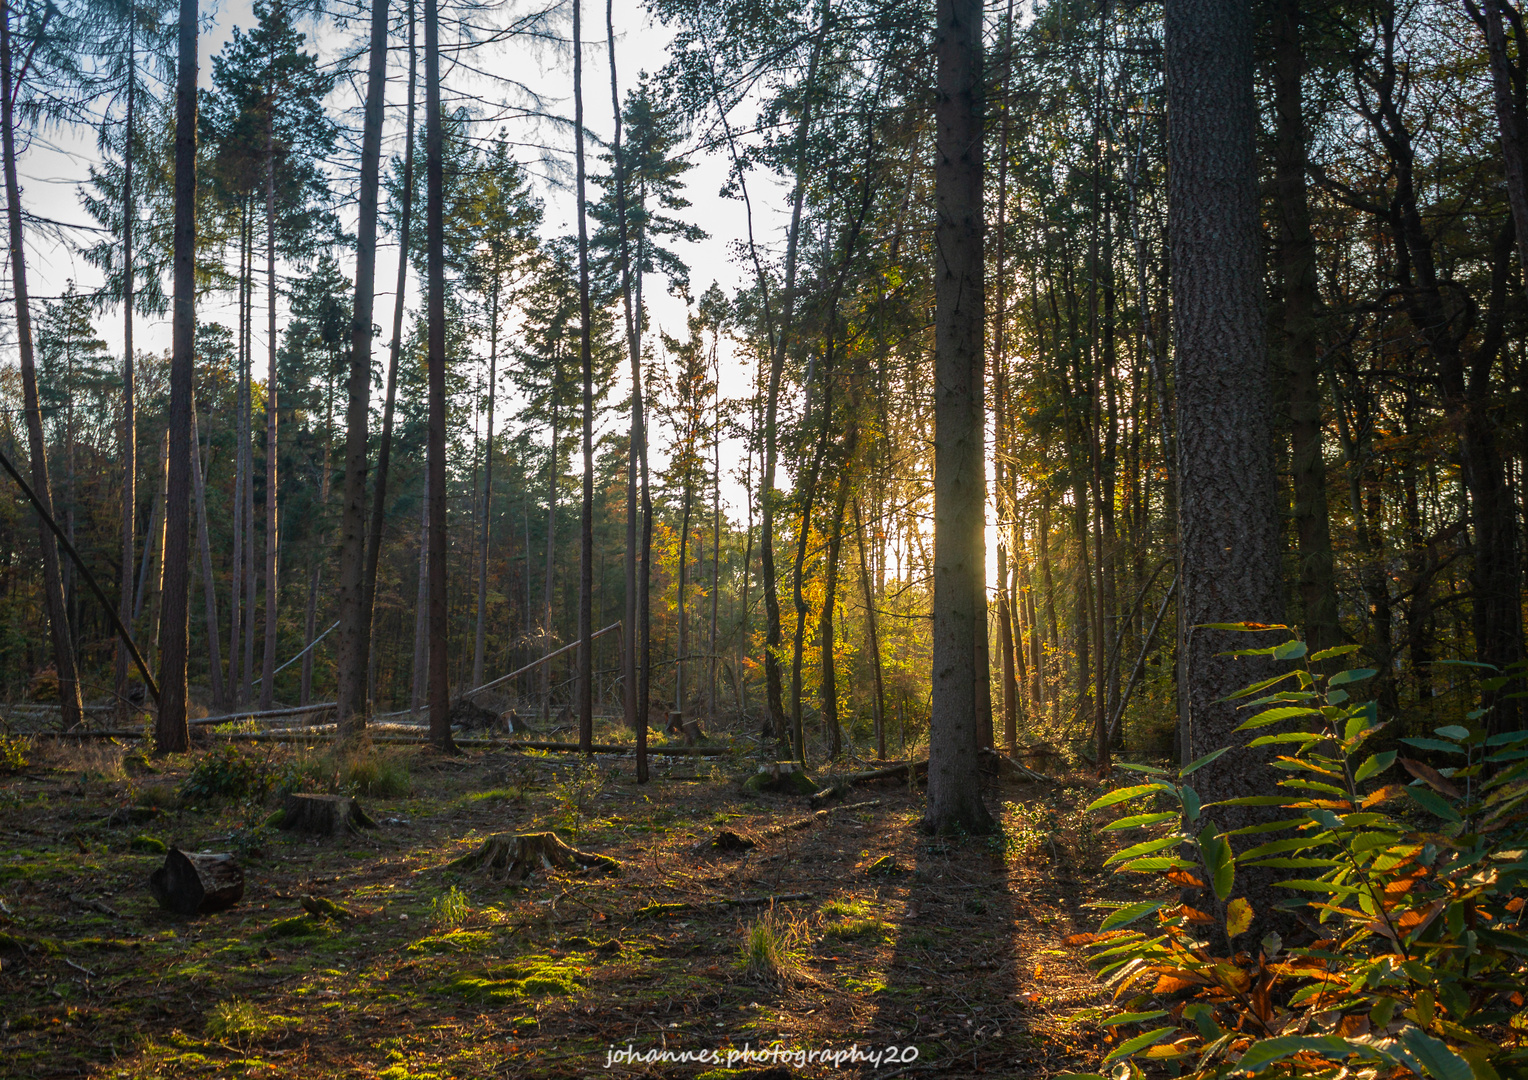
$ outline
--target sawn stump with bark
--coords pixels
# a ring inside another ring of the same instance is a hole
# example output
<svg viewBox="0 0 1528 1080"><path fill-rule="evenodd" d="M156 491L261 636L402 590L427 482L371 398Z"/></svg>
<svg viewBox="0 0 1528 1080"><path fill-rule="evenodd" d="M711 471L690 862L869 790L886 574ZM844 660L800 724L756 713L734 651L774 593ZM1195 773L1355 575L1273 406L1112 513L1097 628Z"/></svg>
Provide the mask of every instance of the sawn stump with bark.
<svg viewBox="0 0 1528 1080"><path fill-rule="evenodd" d="M329 836L377 827L356 801L348 796L292 793L286 797L279 829L315 835Z"/></svg>
<svg viewBox="0 0 1528 1080"><path fill-rule="evenodd" d="M567 869L577 866L620 872L621 866L617 861L607 856L579 851L568 845L550 831L526 834L497 833L489 837L478 850L463 856L446 865L446 869L465 871L485 871L494 876L504 876L523 879L538 869Z"/></svg>
<svg viewBox="0 0 1528 1080"><path fill-rule="evenodd" d="M231 853L187 853L172 847L167 854L163 865L149 876L149 890L161 907L182 915L207 914L231 908L243 897L244 875L242 869Z"/></svg>

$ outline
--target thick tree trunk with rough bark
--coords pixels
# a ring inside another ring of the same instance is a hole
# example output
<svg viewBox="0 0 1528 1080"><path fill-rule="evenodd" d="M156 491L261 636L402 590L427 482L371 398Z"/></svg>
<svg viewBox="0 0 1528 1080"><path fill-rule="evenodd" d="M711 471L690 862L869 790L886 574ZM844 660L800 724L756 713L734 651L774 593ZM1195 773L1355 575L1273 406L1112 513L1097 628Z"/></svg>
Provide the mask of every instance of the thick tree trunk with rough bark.
<svg viewBox="0 0 1528 1080"><path fill-rule="evenodd" d="M934 599L930 759L924 829L931 832L988 833L994 824L981 798L978 759L978 676L984 676L977 636L986 634L984 579L985 474L983 413L984 355L983 158L981 85L982 7L980 0L937 0L935 47L937 68L935 189L936 215L934 403Z"/></svg>
<svg viewBox="0 0 1528 1080"><path fill-rule="evenodd" d="M1260 289L1261 268L1255 147L1257 117L1253 93L1253 30L1251 9L1239 0L1169 0L1165 8L1167 90L1169 113L1169 233L1177 388L1177 430L1180 464L1179 547L1185 644L1178 685L1185 698L1187 726L1180 734L1185 761L1246 740L1234 730L1244 717L1226 695L1270 671L1269 666L1229 658L1226 651L1247 645L1246 636L1201 628L1205 623L1280 622L1282 610L1272 414ZM1197 773L1194 784L1205 802L1271 790L1274 778L1262 751L1234 749ZM1221 808L1214 813L1217 823L1231 829L1267 817L1263 808Z"/></svg>
<svg viewBox="0 0 1528 1080"><path fill-rule="evenodd" d="M365 728L367 710L367 680L370 650L370 621L365 602L366 578L365 503L381 144L386 76L388 0L372 0L367 91L364 108L358 205L355 289L351 323L351 348L347 390L345 461L339 561L339 640L337 650L336 718L341 733L352 736ZM407 248L400 248L400 264L407 261ZM311 661L305 660L305 687Z"/></svg>
<svg viewBox="0 0 1528 1080"><path fill-rule="evenodd" d="M196 195L196 109L198 0L180 0L175 148L172 348L169 413L169 490L166 507L165 550L167 569L161 606L159 704L155 729L156 750L161 753L181 752L188 748L187 681L189 594L189 504L192 462L192 398L194 382Z"/></svg>
<svg viewBox="0 0 1528 1080"><path fill-rule="evenodd" d="M580 750L592 757L592 676L593 512L594 465L593 448L593 387L590 280L589 276L583 112L581 34L581 0L573 0L576 177L580 306L580 350L582 381L582 416L583 486L580 528L579 650L576 683Z"/></svg>

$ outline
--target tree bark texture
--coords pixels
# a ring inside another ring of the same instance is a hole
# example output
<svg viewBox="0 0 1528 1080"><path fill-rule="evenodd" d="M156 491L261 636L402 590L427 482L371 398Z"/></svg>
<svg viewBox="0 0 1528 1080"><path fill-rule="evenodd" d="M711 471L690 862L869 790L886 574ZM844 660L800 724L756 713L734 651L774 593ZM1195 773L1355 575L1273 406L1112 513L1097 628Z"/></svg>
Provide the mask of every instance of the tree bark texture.
<svg viewBox="0 0 1528 1080"><path fill-rule="evenodd" d="M1271 402L1260 292L1260 245L1255 145L1257 118L1253 94L1253 30L1251 10L1239 0L1169 0L1165 8L1167 90L1169 114L1169 234L1177 388L1177 439L1180 457L1179 550L1183 596L1181 613L1186 640L1178 688L1187 705L1187 727L1181 733L1185 762L1227 745L1242 746L1245 737L1233 732L1243 718L1225 696L1271 669L1222 655L1247 643L1246 636L1201 628L1211 622L1279 622L1282 608ZM1196 774L1196 787L1205 802L1270 790L1275 775L1265 766L1266 753L1236 748ZM1256 808L1221 808L1215 820L1232 829L1265 816Z"/></svg>
<svg viewBox="0 0 1528 1080"><path fill-rule="evenodd" d="M195 333L195 279L196 109L198 0L180 0L176 99L172 346L170 378L168 491L166 503L164 544L167 570L161 602L159 704L155 729L156 750L161 753L182 752L188 748L187 683L189 597L189 504L192 462L192 409Z"/></svg>
<svg viewBox="0 0 1528 1080"><path fill-rule="evenodd" d="M982 3L978 0L937 0L935 41L937 71L935 189L936 213L934 404L934 494L933 641L929 779L923 827L932 832L987 833L994 823L981 799L978 763L979 649L977 634L986 635L984 576L985 474L983 413L985 304L984 299L982 113L981 102Z"/></svg>

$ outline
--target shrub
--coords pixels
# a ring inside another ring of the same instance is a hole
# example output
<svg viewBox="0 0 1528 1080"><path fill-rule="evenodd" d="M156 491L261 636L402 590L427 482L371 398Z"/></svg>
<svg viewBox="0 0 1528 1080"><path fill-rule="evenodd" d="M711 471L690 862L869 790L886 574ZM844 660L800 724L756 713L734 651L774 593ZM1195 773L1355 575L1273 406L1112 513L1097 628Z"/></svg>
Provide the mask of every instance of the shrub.
<svg viewBox="0 0 1528 1080"><path fill-rule="evenodd" d="M1257 732L1248 746L1275 746L1283 796L1249 796L1201 806L1188 777L1227 751L1219 749L1175 773L1129 764L1146 782L1103 795L1089 810L1166 798L1178 811L1130 814L1105 829L1150 826L1177 819L1166 835L1129 846L1109 857L1117 872L1157 875L1204 896L1203 909L1167 899L1114 904L1097 933L1069 939L1087 946L1125 1011L1102 1021L1107 1027L1147 1029L1121 1043L1104 1059L1118 1077L1141 1077L1141 1063L1160 1063L1186 1075L1429 1076L1447 1080L1487 1080L1521 1073L1528 1060L1523 988L1528 984L1528 935L1520 930L1524 906L1528 730L1490 735L1459 724L1437 728L1431 738L1404 738L1399 743L1449 762L1440 769L1391 751L1365 751L1381 729L1373 703L1352 701L1346 688L1376 674L1368 668L1322 676L1309 666L1356 650L1347 645L1308 657L1303 642L1293 641L1272 648L1240 651L1304 664L1231 695L1257 711L1237 730ZM1246 898L1235 895L1238 867L1292 871L1279 885L1293 898L1280 906L1319 935L1295 948L1272 932L1255 944L1243 939L1257 915ZM1212 821L1217 805L1277 805L1290 815L1281 821L1223 832ZM1415 779L1408 785L1390 779L1399 763ZM1236 852L1231 840L1256 845ZM1150 930L1128 928L1149 918Z"/></svg>
<svg viewBox="0 0 1528 1080"><path fill-rule="evenodd" d="M0 734L0 773L15 773L26 769L30 763L31 740L26 737Z"/></svg>
<svg viewBox="0 0 1528 1080"><path fill-rule="evenodd" d="M226 798L262 802L273 792L287 785L291 771L289 764L264 753L231 745L225 745L207 752L194 764L178 790L181 803L192 804Z"/></svg>

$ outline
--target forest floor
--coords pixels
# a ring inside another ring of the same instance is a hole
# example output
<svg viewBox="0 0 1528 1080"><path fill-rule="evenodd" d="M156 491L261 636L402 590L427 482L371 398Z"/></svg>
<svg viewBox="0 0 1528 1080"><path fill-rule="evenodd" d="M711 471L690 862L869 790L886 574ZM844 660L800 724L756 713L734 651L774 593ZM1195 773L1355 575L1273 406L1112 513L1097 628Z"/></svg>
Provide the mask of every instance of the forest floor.
<svg viewBox="0 0 1528 1080"><path fill-rule="evenodd" d="M570 756L478 748L450 758L422 748L380 749L369 771L344 767L380 792L360 801L380 827L337 840L301 839L263 825L278 802L185 798L187 774L218 778L220 750L152 761L118 746L36 743L29 766L0 780L0 1075L34 1077L571 1077L1045 1076L1095 1067L1106 1048L1104 996L1067 936L1098 925L1087 901L1127 897L1101 864L1105 851L1080 809L1098 793L1093 781L1063 774L1048 782L989 781L987 801L1004 823L999 837L931 839L917 831L923 795L900 781L854 788L842 809L735 854L710 850L704 842L722 827L747 836L810 815L806 798L742 792L740 781L757 767L743 757L656 759L651 783L636 785L630 758L606 758L587 768ZM145 888L162 844L238 853L247 872L244 900L228 912L187 920L159 910ZM623 871L538 872L522 883L442 868L495 833L550 829L579 849L617 858ZM263 775L343 775L323 748L275 747L234 751L230 757L263 762ZM781 955L774 972L747 971L739 957L750 932ZM313 917L300 903L308 895L342 904L352 917ZM649 1051L715 1051L711 1062L647 1061ZM642 908L775 896L774 905ZM802 1061L811 1051L852 1052L848 1058ZM746 1047L771 1058L726 1058Z"/></svg>

